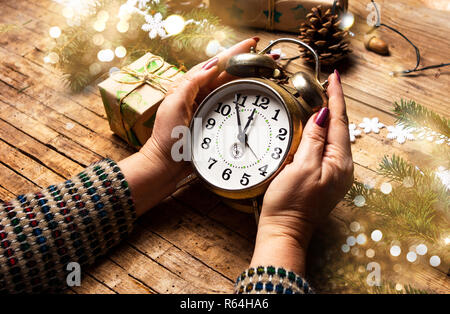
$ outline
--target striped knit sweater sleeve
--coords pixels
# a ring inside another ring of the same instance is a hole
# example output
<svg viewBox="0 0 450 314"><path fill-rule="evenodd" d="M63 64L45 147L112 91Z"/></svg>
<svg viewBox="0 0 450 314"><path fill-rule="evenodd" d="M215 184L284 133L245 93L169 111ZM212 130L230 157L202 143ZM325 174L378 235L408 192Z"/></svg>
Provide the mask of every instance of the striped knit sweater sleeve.
<svg viewBox="0 0 450 314"><path fill-rule="evenodd" d="M128 185L121 171L114 161L105 159L90 166L71 179L57 185L52 185L38 193L22 195L11 201L0 204L0 293L17 293L60 292L66 286L66 278L68 274L67 265L72 262L77 262L82 267L91 264L130 232L136 218L136 214Z"/></svg>

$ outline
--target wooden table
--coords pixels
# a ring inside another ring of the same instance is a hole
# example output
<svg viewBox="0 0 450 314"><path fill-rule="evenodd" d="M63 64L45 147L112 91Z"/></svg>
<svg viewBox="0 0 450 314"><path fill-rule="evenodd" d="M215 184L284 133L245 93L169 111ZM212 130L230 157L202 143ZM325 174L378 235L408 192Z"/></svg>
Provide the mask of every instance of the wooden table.
<svg viewBox="0 0 450 314"><path fill-rule="evenodd" d="M92 162L104 157L120 160L133 152L126 144L111 133L98 91L95 85L78 94L72 94L62 85L60 73L42 61L51 40L48 35L49 26L63 25L60 6L49 0L0 0L0 23L25 24L20 30L0 35L0 200L6 200L19 194L32 191L66 179L80 171ZM69 291L75 293L213 293L231 292L235 278L250 263L256 228L253 216L231 210L200 184L179 190L140 220L132 236L86 272L81 286ZM354 52L347 61L337 66L341 74L351 122L361 122L363 117L379 117L384 124L393 124L395 120L391 112L393 102L402 98L413 99L443 115L450 116L449 103L450 72L448 68L442 69L438 77L435 70L405 78L392 78L387 74L393 69L412 66L415 61L413 49L392 32L380 30L381 34L390 45L391 57L383 57L365 50L360 34L367 29L365 22L367 0L350 0L350 9L357 18L353 31L356 35L352 42ZM424 65L448 62L450 53L449 26L450 12L433 9L418 0L380 1L383 22L402 30L414 42L421 47ZM395 153L414 161L420 160L420 145L412 141L403 145L385 139L385 129L379 135L371 134L363 136L352 146L355 165L355 177L362 180L371 176L380 183L374 172L383 155ZM394 280L433 292L449 293L448 260L443 260L439 267L433 268L424 260L408 271L400 272ZM353 214L352 210L340 203L332 214L326 226L317 235L311 246L313 250L320 238L333 238L344 243ZM238 30L238 38L244 38L256 35L261 37L261 46L278 37L291 35L251 30ZM346 291L331 288L317 283L317 291L335 292ZM294 48L282 48L285 54L295 53ZM300 67L297 62L288 68L293 71ZM437 5L437 1L424 1L431 5ZM331 73L332 69L324 69L324 73Z"/></svg>

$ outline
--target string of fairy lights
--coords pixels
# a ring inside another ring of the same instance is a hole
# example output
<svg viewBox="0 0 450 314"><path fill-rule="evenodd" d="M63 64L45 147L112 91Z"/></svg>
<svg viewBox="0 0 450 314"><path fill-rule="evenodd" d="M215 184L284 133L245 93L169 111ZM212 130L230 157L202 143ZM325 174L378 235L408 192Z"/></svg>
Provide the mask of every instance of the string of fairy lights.
<svg viewBox="0 0 450 314"><path fill-rule="evenodd" d="M406 40L410 45L414 48L416 56L416 63L415 67L410 69L398 71L392 71L389 75L395 76L409 74L415 72L419 72L431 69L434 69L443 67L450 66L450 63L443 63L427 66L420 68L421 59L421 55L420 50L410 39L394 27L388 25L381 22L381 16L377 5L374 0L370 0L372 4L375 9L376 15L376 22L374 25L374 29L381 27L384 27L396 33Z"/></svg>

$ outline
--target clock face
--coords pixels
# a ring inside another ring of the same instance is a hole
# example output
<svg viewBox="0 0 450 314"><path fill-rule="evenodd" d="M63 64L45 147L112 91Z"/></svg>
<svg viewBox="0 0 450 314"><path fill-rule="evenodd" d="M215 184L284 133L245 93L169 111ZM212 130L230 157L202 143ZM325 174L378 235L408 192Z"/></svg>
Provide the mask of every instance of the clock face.
<svg viewBox="0 0 450 314"><path fill-rule="evenodd" d="M280 96L268 86L256 81L245 80L231 82L216 90L206 98L197 111L191 126L193 164L198 174L211 185L220 189L232 191L237 191L251 188L269 179L279 168L283 162L290 147L292 131L289 113Z"/></svg>

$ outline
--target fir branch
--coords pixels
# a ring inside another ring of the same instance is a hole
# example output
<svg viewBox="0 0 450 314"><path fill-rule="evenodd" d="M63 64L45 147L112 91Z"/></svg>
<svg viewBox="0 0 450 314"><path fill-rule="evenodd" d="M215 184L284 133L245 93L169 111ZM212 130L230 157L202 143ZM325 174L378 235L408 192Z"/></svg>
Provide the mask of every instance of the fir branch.
<svg viewBox="0 0 450 314"><path fill-rule="evenodd" d="M423 172L422 172L411 164L407 162L402 158L394 154L391 158L384 156L379 166L378 173L383 176L396 181L401 182L408 177L412 178L416 182L423 176Z"/></svg>
<svg viewBox="0 0 450 314"><path fill-rule="evenodd" d="M405 100L401 99L400 103L396 102L394 104L394 112L397 116L397 122L403 123L405 126L413 128L420 128L427 127L436 132L450 138L450 120L443 117L419 104L412 100Z"/></svg>
<svg viewBox="0 0 450 314"><path fill-rule="evenodd" d="M426 169L420 170L400 157L394 155L390 158L385 156L380 164L379 174L402 184L405 178L409 177L414 180L412 186L398 185L387 195L376 189L369 189L361 183L355 182L345 197L346 201L353 204L353 200L359 195L365 197L365 205L361 208L375 215L377 225L383 225L386 231L393 239L418 238L434 243L444 234L448 224L448 212L450 205L450 199L445 186L440 181L433 173Z"/></svg>
<svg viewBox="0 0 450 314"><path fill-rule="evenodd" d="M385 281L379 286L374 286L369 288L370 293L377 294L430 294L428 291L413 287L412 285L407 285L402 288L405 288L399 291L395 289L395 285L391 282L389 281Z"/></svg>

